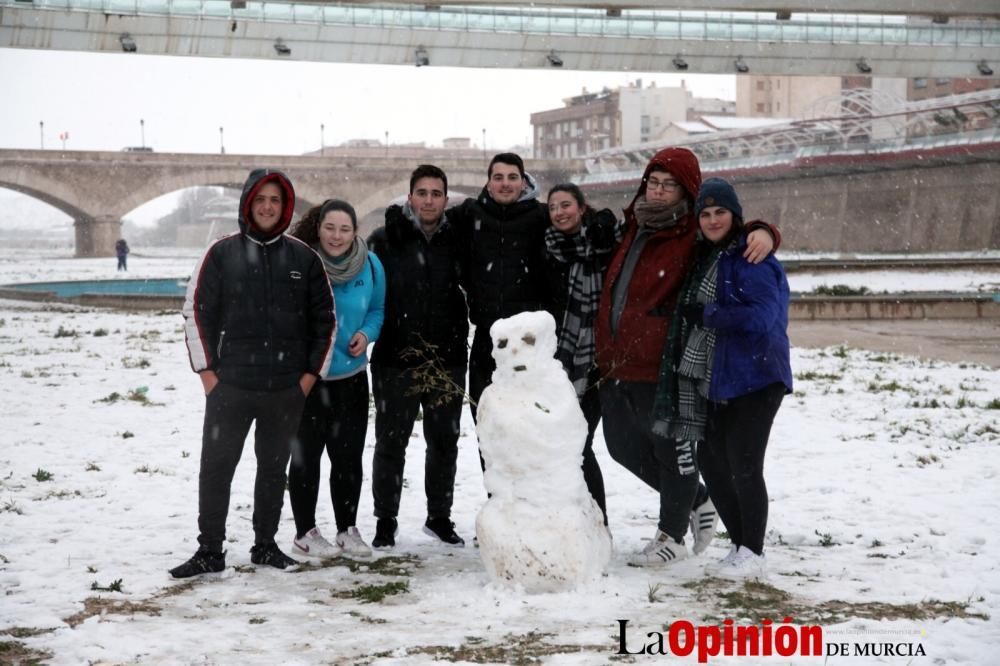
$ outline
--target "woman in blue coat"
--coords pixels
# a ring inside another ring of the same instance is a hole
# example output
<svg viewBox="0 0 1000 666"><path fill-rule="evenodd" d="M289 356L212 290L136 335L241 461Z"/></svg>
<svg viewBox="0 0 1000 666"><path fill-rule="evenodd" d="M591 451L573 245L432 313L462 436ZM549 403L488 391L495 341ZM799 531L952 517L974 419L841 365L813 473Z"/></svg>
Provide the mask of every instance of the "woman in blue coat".
<svg viewBox="0 0 1000 666"><path fill-rule="evenodd" d="M741 206L734 188L724 179L714 178L704 180L694 208L700 225L697 258L678 300L677 313L669 333L660 374L655 411L658 430L679 438L699 440L698 462L709 493L733 543L729 555L715 567L715 574L732 577L761 577L765 575L763 544L767 521L768 497L763 474L764 455L773 421L784 395L793 390L787 332L789 289L781 263L772 255L759 264L750 264L742 255L747 242Z"/></svg>
<svg viewBox="0 0 1000 666"><path fill-rule="evenodd" d="M331 362L307 399L296 439L293 443L289 475L289 491L296 527L293 552L306 556L326 558L341 554L364 557L372 553L355 525L362 483L362 459L369 417L368 346L377 339L383 323L386 282L382 264L357 233L357 218L354 208L345 201L332 199L308 212L289 233L310 245L323 260L335 300L338 327ZM320 467L324 449L332 462L329 481L337 529L335 543L330 543L320 532L316 524L316 507L320 483Z"/></svg>

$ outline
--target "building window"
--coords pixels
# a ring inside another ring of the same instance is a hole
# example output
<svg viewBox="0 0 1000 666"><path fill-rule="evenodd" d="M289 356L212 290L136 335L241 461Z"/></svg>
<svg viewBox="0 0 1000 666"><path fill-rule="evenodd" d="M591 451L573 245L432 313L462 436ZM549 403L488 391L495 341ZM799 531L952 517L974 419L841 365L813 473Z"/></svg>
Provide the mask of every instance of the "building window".
<svg viewBox="0 0 1000 666"><path fill-rule="evenodd" d="M913 87L916 89L922 89L927 87L927 78L913 78Z"/></svg>
<svg viewBox="0 0 1000 666"><path fill-rule="evenodd" d="M935 83L938 87L939 86L947 85L951 83L951 79L949 78L937 78L935 79Z"/></svg>
<svg viewBox="0 0 1000 666"><path fill-rule="evenodd" d="M765 82L762 80L758 80L756 83L756 89L759 91L763 91L765 88Z"/></svg>
<svg viewBox="0 0 1000 666"><path fill-rule="evenodd" d="M764 113L764 104L762 103L757 103L756 106L756 111L759 113Z"/></svg>

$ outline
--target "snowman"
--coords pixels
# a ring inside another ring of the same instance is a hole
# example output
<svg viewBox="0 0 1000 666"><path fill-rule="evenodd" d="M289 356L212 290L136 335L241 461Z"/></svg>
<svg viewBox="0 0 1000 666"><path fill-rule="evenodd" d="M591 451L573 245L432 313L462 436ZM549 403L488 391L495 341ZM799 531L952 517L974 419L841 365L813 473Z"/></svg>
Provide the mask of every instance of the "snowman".
<svg viewBox="0 0 1000 666"><path fill-rule="evenodd" d="M554 318L546 312L527 312L495 322L490 330L496 367L491 385L485 389L479 401L477 431L485 464L485 485L491 496L477 517L476 526L479 548L487 572L494 581L521 586L527 592L548 592L568 589L601 575L611 557L611 539L599 507L587 491L580 465L588 428L575 391L560 362L555 359L556 339Z"/></svg>

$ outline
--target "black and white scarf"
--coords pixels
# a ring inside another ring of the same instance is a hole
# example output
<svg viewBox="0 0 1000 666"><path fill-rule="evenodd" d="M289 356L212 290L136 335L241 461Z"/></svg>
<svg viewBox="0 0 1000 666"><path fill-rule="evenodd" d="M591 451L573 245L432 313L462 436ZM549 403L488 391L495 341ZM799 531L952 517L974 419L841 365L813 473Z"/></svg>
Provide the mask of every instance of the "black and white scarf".
<svg viewBox="0 0 1000 666"><path fill-rule="evenodd" d="M565 311L560 329L556 357L564 366L578 396L582 396L588 388L588 377L595 358L594 323L603 286L603 269L601 257L610 253L613 247L595 249L588 241L586 234L587 217L579 232L571 235L565 234L551 226L546 230L545 237L547 252L556 260L570 265L567 284L568 294ZM622 241L623 225L617 223L614 228L615 246Z"/></svg>

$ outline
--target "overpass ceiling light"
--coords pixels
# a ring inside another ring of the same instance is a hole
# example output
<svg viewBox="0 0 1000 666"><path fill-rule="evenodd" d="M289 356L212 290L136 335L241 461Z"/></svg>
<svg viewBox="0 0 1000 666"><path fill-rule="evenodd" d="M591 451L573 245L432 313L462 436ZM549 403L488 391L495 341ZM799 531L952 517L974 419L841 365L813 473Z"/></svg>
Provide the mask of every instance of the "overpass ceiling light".
<svg viewBox="0 0 1000 666"><path fill-rule="evenodd" d="M866 58L862 57L857 60L855 64L858 71L864 74L869 74L872 72L872 68L867 62Z"/></svg>
<svg viewBox="0 0 1000 666"><path fill-rule="evenodd" d="M418 46L415 52L415 64L417 67L428 66L430 65L429 54L423 46Z"/></svg>
<svg viewBox="0 0 1000 666"><path fill-rule="evenodd" d="M137 52L137 45L130 33L121 33L118 40L123 51L129 53Z"/></svg>
<svg viewBox="0 0 1000 666"><path fill-rule="evenodd" d="M984 58L977 63L977 68L980 74L984 76L991 76L994 74L994 70L989 66Z"/></svg>
<svg viewBox="0 0 1000 666"><path fill-rule="evenodd" d="M687 70L689 66L687 62L686 62L679 53L672 61L673 66L678 70Z"/></svg>
<svg viewBox="0 0 1000 666"><path fill-rule="evenodd" d="M736 58L734 65L737 72L742 74L747 73L750 71L748 64L744 61L741 55Z"/></svg>
<svg viewBox="0 0 1000 666"><path fill-rule="evenodd" d="M549 52L546 57L547 63L553 67L559 68L564 65L563 59L553 51Z"/></svg>
<svg viewBox="0 0 1000 666"><path fill-rule="evenodd" d="M282 38L277 38L274 43L273 47L276 53L280 56L287 56L291 54L291 48L283 42Z"/></svg>

